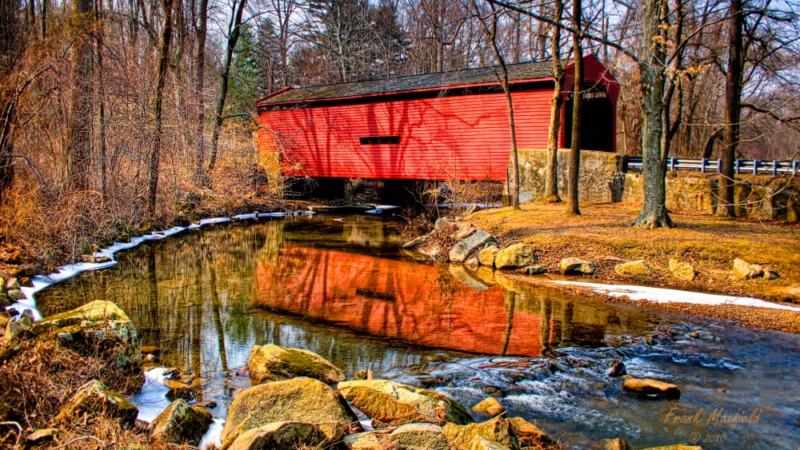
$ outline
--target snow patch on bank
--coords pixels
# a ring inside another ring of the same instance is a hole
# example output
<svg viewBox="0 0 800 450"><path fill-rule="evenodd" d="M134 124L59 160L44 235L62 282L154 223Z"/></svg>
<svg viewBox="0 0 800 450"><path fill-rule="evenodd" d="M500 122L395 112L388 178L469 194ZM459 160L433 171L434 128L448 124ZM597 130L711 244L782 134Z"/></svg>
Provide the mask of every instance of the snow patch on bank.
<svg viewBox="0 0 800 450"><path fill-rule="evenodd" d="M146 241L166 238L187 230L197 229L203 226L230 222L234 219L239 220L245 220L259 218L274 218L316 214L312 211L296 212L283 212L243 214L231 217L208 218L184 227L178 226L133 238L127 243L116 242L112 245L93 254L96 257L110 257L111 261L100 263L92 263L80 262L59 267L56 272L46 275L37 275L32 278L33 286L21 287L21 291L25 294L26 298L16 302L5 309L10 310L15 310L18 314L28 308L33 312L34 320L40 320L42 316L37 307L34 295L38 292L52 285L71 278L80 273L87 271L100 270L114 266L117 262L114 258L114 253L135 247Z"/></svg>
<svg viewBox="0 0 800 450"><path fill-rule="evenodd" d="M604 284L569 281L550 281L555 284L581 286L591 288L596 292L616 297L627 297L633 301L644 300L656 303L684 303L704 305L730 305L787 310L800 312L800 308L791 306L774 303L750 297L742 297L712 294L672 289L659 288L646 286L624 285Z"/></svg>

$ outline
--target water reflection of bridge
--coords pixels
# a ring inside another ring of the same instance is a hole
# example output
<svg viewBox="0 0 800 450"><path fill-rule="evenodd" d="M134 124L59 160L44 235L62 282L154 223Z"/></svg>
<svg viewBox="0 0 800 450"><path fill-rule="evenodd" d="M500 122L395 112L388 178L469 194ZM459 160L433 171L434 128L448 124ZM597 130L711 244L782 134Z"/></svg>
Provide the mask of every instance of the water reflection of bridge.
<svg viewBox="0 0 800 450"><path fill-rule="evenodd" d="M256 269L257 286L254 305L279 313L290 314L382 338L386 338L420 346L484 354L538 356L544 348L575 345L603 346L606 333L624 332L632 323L632 319L613 309L593 306L555 295L552 291L535 290L506 281L504 286L497 285L480 287L455 277L446 269L405 261L292 245L283 245L277 264L259 262Z"/></svg>

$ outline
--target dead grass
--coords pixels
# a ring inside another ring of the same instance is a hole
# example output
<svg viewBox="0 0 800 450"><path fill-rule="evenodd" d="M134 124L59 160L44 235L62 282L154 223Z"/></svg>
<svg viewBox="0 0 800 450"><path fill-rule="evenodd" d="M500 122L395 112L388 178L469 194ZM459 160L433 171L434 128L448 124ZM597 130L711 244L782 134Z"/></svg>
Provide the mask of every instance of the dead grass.
<svg viewBox="0 0 800 450"><path fill-rule="evenodd" d="M777 301L790 301L795 298L787 291L792 285L800 286L800 225L777 221L762 221L751 219L724 219L698 214L671 214L678 228L647 230L625 226L638 215L639 209L633 205L619 204L581 205L582 216L567 216L564 205L525 204L520 212L508 208L483 210L469 216L467 220L476 226L496 235L502 247L518 242L532 244L539 263L556 272L559 259L572 256L594 261L599 266L594 278L632 282L735 295L752 296ZM781 276L772 282L761 279L741 280L732 277L732 260L739 257L753 264L761 264L774 268ZM646 260L653 272L651 276L633 279L620 276L614 270L615 262L604 262L602 258L611 256L629 260ZM672 277L667 262L672 258L693 264L700 274L694 281L688 282Z"/></svg>

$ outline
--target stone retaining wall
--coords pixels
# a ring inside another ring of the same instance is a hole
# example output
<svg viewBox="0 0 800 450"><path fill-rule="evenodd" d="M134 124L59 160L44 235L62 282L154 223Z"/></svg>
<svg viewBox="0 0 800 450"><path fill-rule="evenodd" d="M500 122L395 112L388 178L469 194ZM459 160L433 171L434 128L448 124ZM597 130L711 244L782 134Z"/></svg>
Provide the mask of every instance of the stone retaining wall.
<svg viewBox="0 0 800 450"><path fill-rule="evenodd" d="M735 193L736 213L738 217L747 217L786 220L795 223L800 217L800 191L797 187L797 181L784 176L776 177L765 176L749 177L736 178ZM719 181L718 176L675 172L669 172L666 182L667 206L670 211L683 212L696 212L708 214L714 214L717 210ZM643 204L643 191L642 174L626 173L622 202L638 204Z"/></svg>
<svg viewBox="0 0 800 450"><path fill-rule="evenodd" d="M581 161L579 187L579 197L581 202L604 203L620 201L622 192L620 181L626 155L615 153L585 150L581 154ZM544 195L547 149L519 149L518 154L520 169L520 202L525 203L542 201ZM558 154L559 163L558 170L559 195L565 200L567 194L567 162L569 158L569 149L559 149Z"/></svg>
<svg viewBox="0 0 800 450"><path fill-rule="evenodd" d="M581 152L579 194L581 203L605 203L622 202L642 205L644 199L642 173L627 173L627 155L614 153L585 150ZM786 176L775 177L760 175L737 178L735 196L738 217L753 217L767 219L779 219L794 222L800 220L800 183ZM706 175L695 172L669 172L666 180L667 206L671 211L714 214L717 207L719 180L717 175ZM540 202L544 196L545 183L546 149L519 149L520 176L520 203ZM559 149L558 181L560 198L566 199L567 175L567 163L569 159L569 149ZM507 194L503 201L507 204Z"/></svg>

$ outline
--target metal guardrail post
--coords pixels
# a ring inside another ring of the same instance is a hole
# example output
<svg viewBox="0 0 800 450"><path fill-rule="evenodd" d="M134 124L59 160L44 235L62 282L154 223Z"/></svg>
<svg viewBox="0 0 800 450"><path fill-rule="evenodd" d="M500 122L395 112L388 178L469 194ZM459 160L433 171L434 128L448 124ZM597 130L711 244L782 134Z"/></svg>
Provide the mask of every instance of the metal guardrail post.
<svg viewBox="0 0 800 450"><path fill-rule="evenodd" d="M777 160L773 160L772 163L772 174L773 176L777 176L778 170L778 162Z"/></svg>
<svg viewBox="0 0 800 450"><path fill-rule="evenodd" d="M701 165L700 169L701 173L705 173L705 171L707 160L706 158L702 158L701 161Z"/></svg>
<svg viewBox="0 0 800 450"><path fill-rule="evenodd" d="M756 160L758 159L754 160L753 161L753 173L755 176L758 172L759 164L760 164L760 160Z"/></svg>
<svg viewBox="0 0 800 450"><path fill-rule="evenodd" d="M793 161L792 164L792 171L793 175L797 175L798 170L798 166L800 166L800 162L798 161Z"/></svg>
<svg viewBox="0 0 800 450"><path fill-rule="evenodd" d="M717 171L718 173L722 173L722 159L718 159L717 162Z"/></svg>
<svg viewBox="0 0 800 450"><path fill-rule="evenodd" d="M736 159L734 165L735 166L734 169L735 174L739 174L740 173L741 161L740 159ZM720 171L721 173L721 170Z"/></svg>
<svg viewBox="0 0 800 450"><path fill-rule="evenodd" d="M671 157L669 163L670 171L674 171L675 169L676 158L675 157Z"/></svg>

